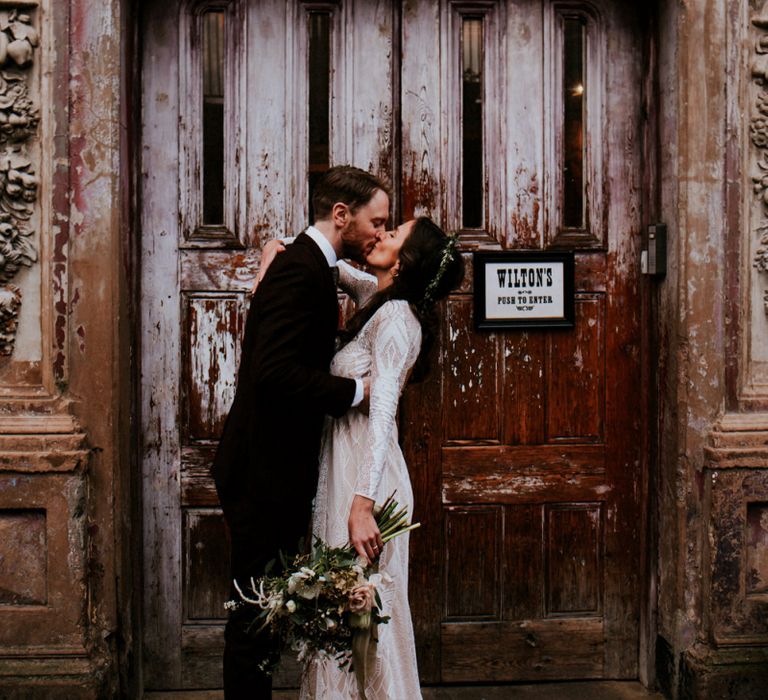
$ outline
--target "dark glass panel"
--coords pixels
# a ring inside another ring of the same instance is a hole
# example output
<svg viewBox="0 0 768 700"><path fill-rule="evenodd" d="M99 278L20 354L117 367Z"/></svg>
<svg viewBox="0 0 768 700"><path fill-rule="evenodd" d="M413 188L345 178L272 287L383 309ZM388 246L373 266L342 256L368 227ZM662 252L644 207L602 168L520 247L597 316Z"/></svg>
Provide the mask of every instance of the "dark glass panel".
<svg viewBox="0 0 768 700"><path fill-rule="evenodd" d="M310 221L315 220L312 205L312 194L317 180L329 166L330 122L330 84L331 58L330 51L331 29L331 14L326 12L311 12L308 18L309 47L308 56L308 81L309 143L308 176L309 206Z"/></svg>
<svg viewBox="0 0 768 700"><path fill-rule="evenodd" d="M462 227L467 228L482 228L484 224L483 126L483 67L484 63L483 40L483 18L465 16L462 21L461 47L462 93Z"/></svg>
<svg viewBox="0 0 768 700"><path fill-rule="evenodd" d="M584 141L586 78L584 69L585 37L585 22L580 18L566 18L564 22L563 81L563 103L564 107L563 136L563 224L564 228L584 228L584 164L585 160Z"/></svg>
<svg viewBox="0 0 768 700"><path fill-rule="evenodd" d="M224 12L219 11L206 11L203 16L203 218L203 223L207 225L223 225L224 221L223 207L224 199L224 100L225 22Z"/></svg>

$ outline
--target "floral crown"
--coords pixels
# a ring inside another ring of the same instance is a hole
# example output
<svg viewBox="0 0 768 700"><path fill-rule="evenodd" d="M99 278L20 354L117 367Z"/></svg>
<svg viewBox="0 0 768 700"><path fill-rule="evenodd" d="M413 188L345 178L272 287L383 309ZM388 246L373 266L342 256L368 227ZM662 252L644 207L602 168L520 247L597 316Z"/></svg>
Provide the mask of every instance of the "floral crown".
<svg viewBox="0 0 768 700"><path fill-rule="evenodd" d="M458 242L458 234L447 235L447 239L442 251L440 263L437 271L434 277L427 286L420 307L425 310L435 303L435 295L439 285L451 261Z"/></svg>

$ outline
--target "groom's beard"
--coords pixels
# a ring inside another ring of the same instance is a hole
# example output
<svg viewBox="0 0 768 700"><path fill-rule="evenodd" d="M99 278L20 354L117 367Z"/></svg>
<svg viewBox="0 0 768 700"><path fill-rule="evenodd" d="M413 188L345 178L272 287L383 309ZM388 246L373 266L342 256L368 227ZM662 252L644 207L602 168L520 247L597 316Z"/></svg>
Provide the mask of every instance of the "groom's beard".
<svg viewBox="0 0 768 700"><path fill-rule="evenodd" d="M378 239L367 234L361 233L356 222L353 218L346 229L342 234L343 257L350 259L360 264L365 264L367 257L376 245Z"/></svg>

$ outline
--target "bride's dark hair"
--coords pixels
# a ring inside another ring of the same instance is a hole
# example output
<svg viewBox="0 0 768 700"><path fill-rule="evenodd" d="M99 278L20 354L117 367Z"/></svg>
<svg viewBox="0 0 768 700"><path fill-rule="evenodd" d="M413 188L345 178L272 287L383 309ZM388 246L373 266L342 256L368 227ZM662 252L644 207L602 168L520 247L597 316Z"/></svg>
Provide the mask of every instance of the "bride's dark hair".
<svg viewBox="0 0 768 700"><path fill-rule="evenodd" d="M389 300L402 299L408 301L422 328L422 340L421 349L409 381L416 382L424 378L428 371L428 356L437 332L438 320L434 308L436 302L445 297L460 284L463 277L464 267L461 255L457 249L455 237L450 237L428 217L418 217L399 251L399 269L390 286L375 293L367 303L356 312L340 335L343 342L349 342L381 306Z"/></svg>

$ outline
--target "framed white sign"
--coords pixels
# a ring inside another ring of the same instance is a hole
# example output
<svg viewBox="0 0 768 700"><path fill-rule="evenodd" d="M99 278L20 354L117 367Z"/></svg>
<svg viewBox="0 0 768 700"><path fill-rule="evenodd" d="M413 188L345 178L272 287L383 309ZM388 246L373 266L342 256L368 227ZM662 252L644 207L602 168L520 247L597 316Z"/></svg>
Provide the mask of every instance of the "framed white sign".
<svg viewBox="0 0 768 700"><path fill-rule="evenodd" d="M533 328L574 327L574 257L573 252L516 251L512 252L474 252L473 257L475 314L475 329L480 330L523 327Z"/></svg>

